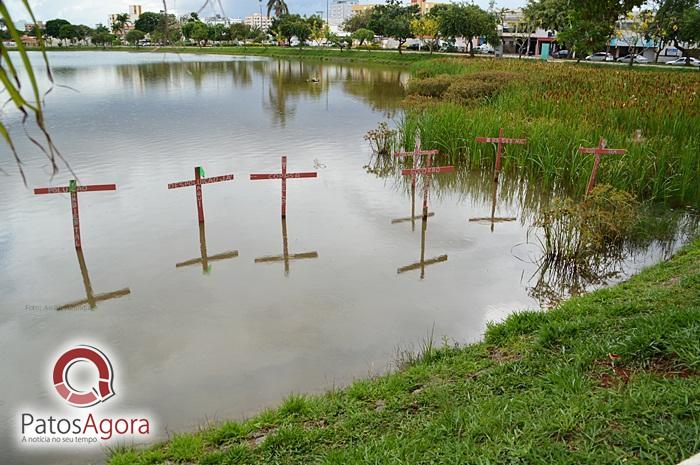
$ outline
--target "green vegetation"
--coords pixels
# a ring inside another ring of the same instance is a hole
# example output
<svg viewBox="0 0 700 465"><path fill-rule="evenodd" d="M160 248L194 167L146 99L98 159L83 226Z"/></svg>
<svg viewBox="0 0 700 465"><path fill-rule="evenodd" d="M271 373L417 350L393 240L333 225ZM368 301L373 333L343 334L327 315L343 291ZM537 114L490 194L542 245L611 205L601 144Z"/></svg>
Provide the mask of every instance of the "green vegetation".
<svg viewBox="0 0 700 465"><path fill-rule="evenodd" d="M700 106L696 97L700 89L700 73L678 72L590 66L585 68L571 64L539 63L529 61L478 59L474 60L442 59L414 63L409 110L400 125L402 146L412 147L415 134L419 133L423 147L438 149L448 156L451 163L467 167L492 169L495 156L491 146L474 142L476 136L496 136L500 127L504 127L506 137L528 137L527 146L508 146L503 163L504 169L523 179L536 179L539 189L563 187L575 194L583 194L591 170L592 156L577 153L580 146L596 146L600 137L608 139L608 146L628 150L624 156L603 156L599 181L630 192L641 200L652 199L674 205L700 205L700 149Z"/></svg>
<svg viewBox="0 0 700 465"><path fill-rule="evenodd" d="M311 464L387 463L412 465L437 463L618 464L676 463L700 450L700 345L700 241L693 242L669 261L650 268L625 283L568 301L551 311L514 313L504 323L489 325L484 343L435 349L429 340L417 359L409 359L401 371L372 380L359 381L346 388L317 397L292 396L280 406L243 422L227 422L192 434L176 435L168 442L143 451L121 449L110 458L109 465L184 463L215 464Z"/></svg>

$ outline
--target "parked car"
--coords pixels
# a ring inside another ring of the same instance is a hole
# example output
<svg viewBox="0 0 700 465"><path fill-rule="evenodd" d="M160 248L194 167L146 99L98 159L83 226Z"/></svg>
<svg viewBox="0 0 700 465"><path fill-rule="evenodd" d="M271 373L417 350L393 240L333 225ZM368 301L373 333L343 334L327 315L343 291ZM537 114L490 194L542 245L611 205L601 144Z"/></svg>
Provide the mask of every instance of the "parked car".
<svg viewBox="0 0 700 465"><path fill-rule="evenodd" d="M475 48L475 52L480 53L489 54L493 54L495 53L495 49L490 45L486 43L482 44Z"/></svg>
<svg viewBox="0 0 700 465"><path fill-rule="evenodd" d="M558 59L562 59L569 58L570 52L569 50L563 49L564 50L559 50L553 53L553 57Z"/></svg>
<svg viewBox="0 0 700 465"><path fill-rule="evenodd" d="M613 55L609 53L605 52L597 52L591 55L590 55L585 58L586 61L603 61L610 62L615 61Z"/></svg>
<svg viewBox="0 0 700 465"><path fill-rule="evenodd" d="M629 63L633 60L634 63L638 63L643 64L649 63L649 60L645 57L641 55L635 54L631 54L623 57L618 58L617 61L620 62L625 63Z"/></svg>
<svg viewBox="0 0 700 465"><path fill-rule="evenodd" d="M666 64L676 66L685 66L687 63L687 58L683 57L666 63ZM690 66L693 66L700 67L700 60L699 60L695 58L691 57L689 58L690 64L689 62Z"/></svg>

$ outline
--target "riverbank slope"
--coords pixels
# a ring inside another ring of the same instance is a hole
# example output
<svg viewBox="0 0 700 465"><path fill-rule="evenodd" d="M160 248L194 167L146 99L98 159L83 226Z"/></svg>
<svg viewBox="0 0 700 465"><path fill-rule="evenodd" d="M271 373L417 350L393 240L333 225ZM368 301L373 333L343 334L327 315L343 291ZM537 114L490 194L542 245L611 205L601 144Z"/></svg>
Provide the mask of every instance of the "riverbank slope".
<svg viewBox="0 0 700 465"><path fill-rule="evenodd" d="M258 463L265 464L353 463L402 464L465 463L618 464L677 463L700 449L700 242L696 240L677 253L671 260L652 267L618 285L566 301L551 311L519 312L488 328L484 342L462 347L435 348L428 342L417 359L408 361L395 373L369 380L358 381L346 388L318 396L291 396L278 407L241 422L229 422L191 434L174 435L169 441L145 450L118 450L109 458L109 465L183 463L218 464Z"/></svg>

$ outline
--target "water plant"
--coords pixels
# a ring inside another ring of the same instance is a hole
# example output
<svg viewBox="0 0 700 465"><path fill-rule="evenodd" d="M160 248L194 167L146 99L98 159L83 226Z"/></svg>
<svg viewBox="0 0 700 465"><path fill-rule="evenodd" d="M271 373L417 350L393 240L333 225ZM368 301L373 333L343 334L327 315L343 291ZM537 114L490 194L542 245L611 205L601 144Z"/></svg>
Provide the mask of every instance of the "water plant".
<svg viewBox="0 0 700 465"><path fill-rule="evenodd" d="M533 63L528 61L479 59L442 59L413 64L412 69L415 82L409 85L419 95L430 95L434 104L409 107L397 127L401 133L418 131L424 147L439 149L448 155L450 163L469 169L493 169L494 157L492 148L474 142L476 136L495 135L502 126L514 137L527 137L528 145L509 148L503 162L503 169L528 180L538 188L566 188L571 195L579 196L583 194L593 161L591 156L578 153L578 147L596 145L599 137L608 139L608 146L628 150L624 156L607 157L601 169L599 181L630 192L642 200L652 199L673 206L700 205L700 105L697 98L700 91L700 73L671 70L636 70L554 63ZM460 98L447 91L454 83L471 76L483 75L508 76L500 81L497 91L482 90L482 98Z"/></svg>

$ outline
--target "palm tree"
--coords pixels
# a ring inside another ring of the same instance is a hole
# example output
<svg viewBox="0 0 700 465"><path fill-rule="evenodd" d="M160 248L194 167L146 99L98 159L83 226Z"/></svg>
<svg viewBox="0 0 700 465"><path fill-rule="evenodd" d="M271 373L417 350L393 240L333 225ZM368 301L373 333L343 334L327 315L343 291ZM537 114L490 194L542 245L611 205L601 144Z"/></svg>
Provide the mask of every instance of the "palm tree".
<svg viewBox="0 0 700 465"><path fill-rule="evenodd" d="M289 9L285 1L286 0L267 0L267 15L269 18L271 10L274 10L276 18L284 14L289 14Z"/></svg>
<svg viewBox="0 0 700 465"><path fill-rule="evenodd" d="M115 19L112 25L112 31L116 34L121 34L126 26L126 25L130 24L129 15L127 14L117 14Z"/></svg>

